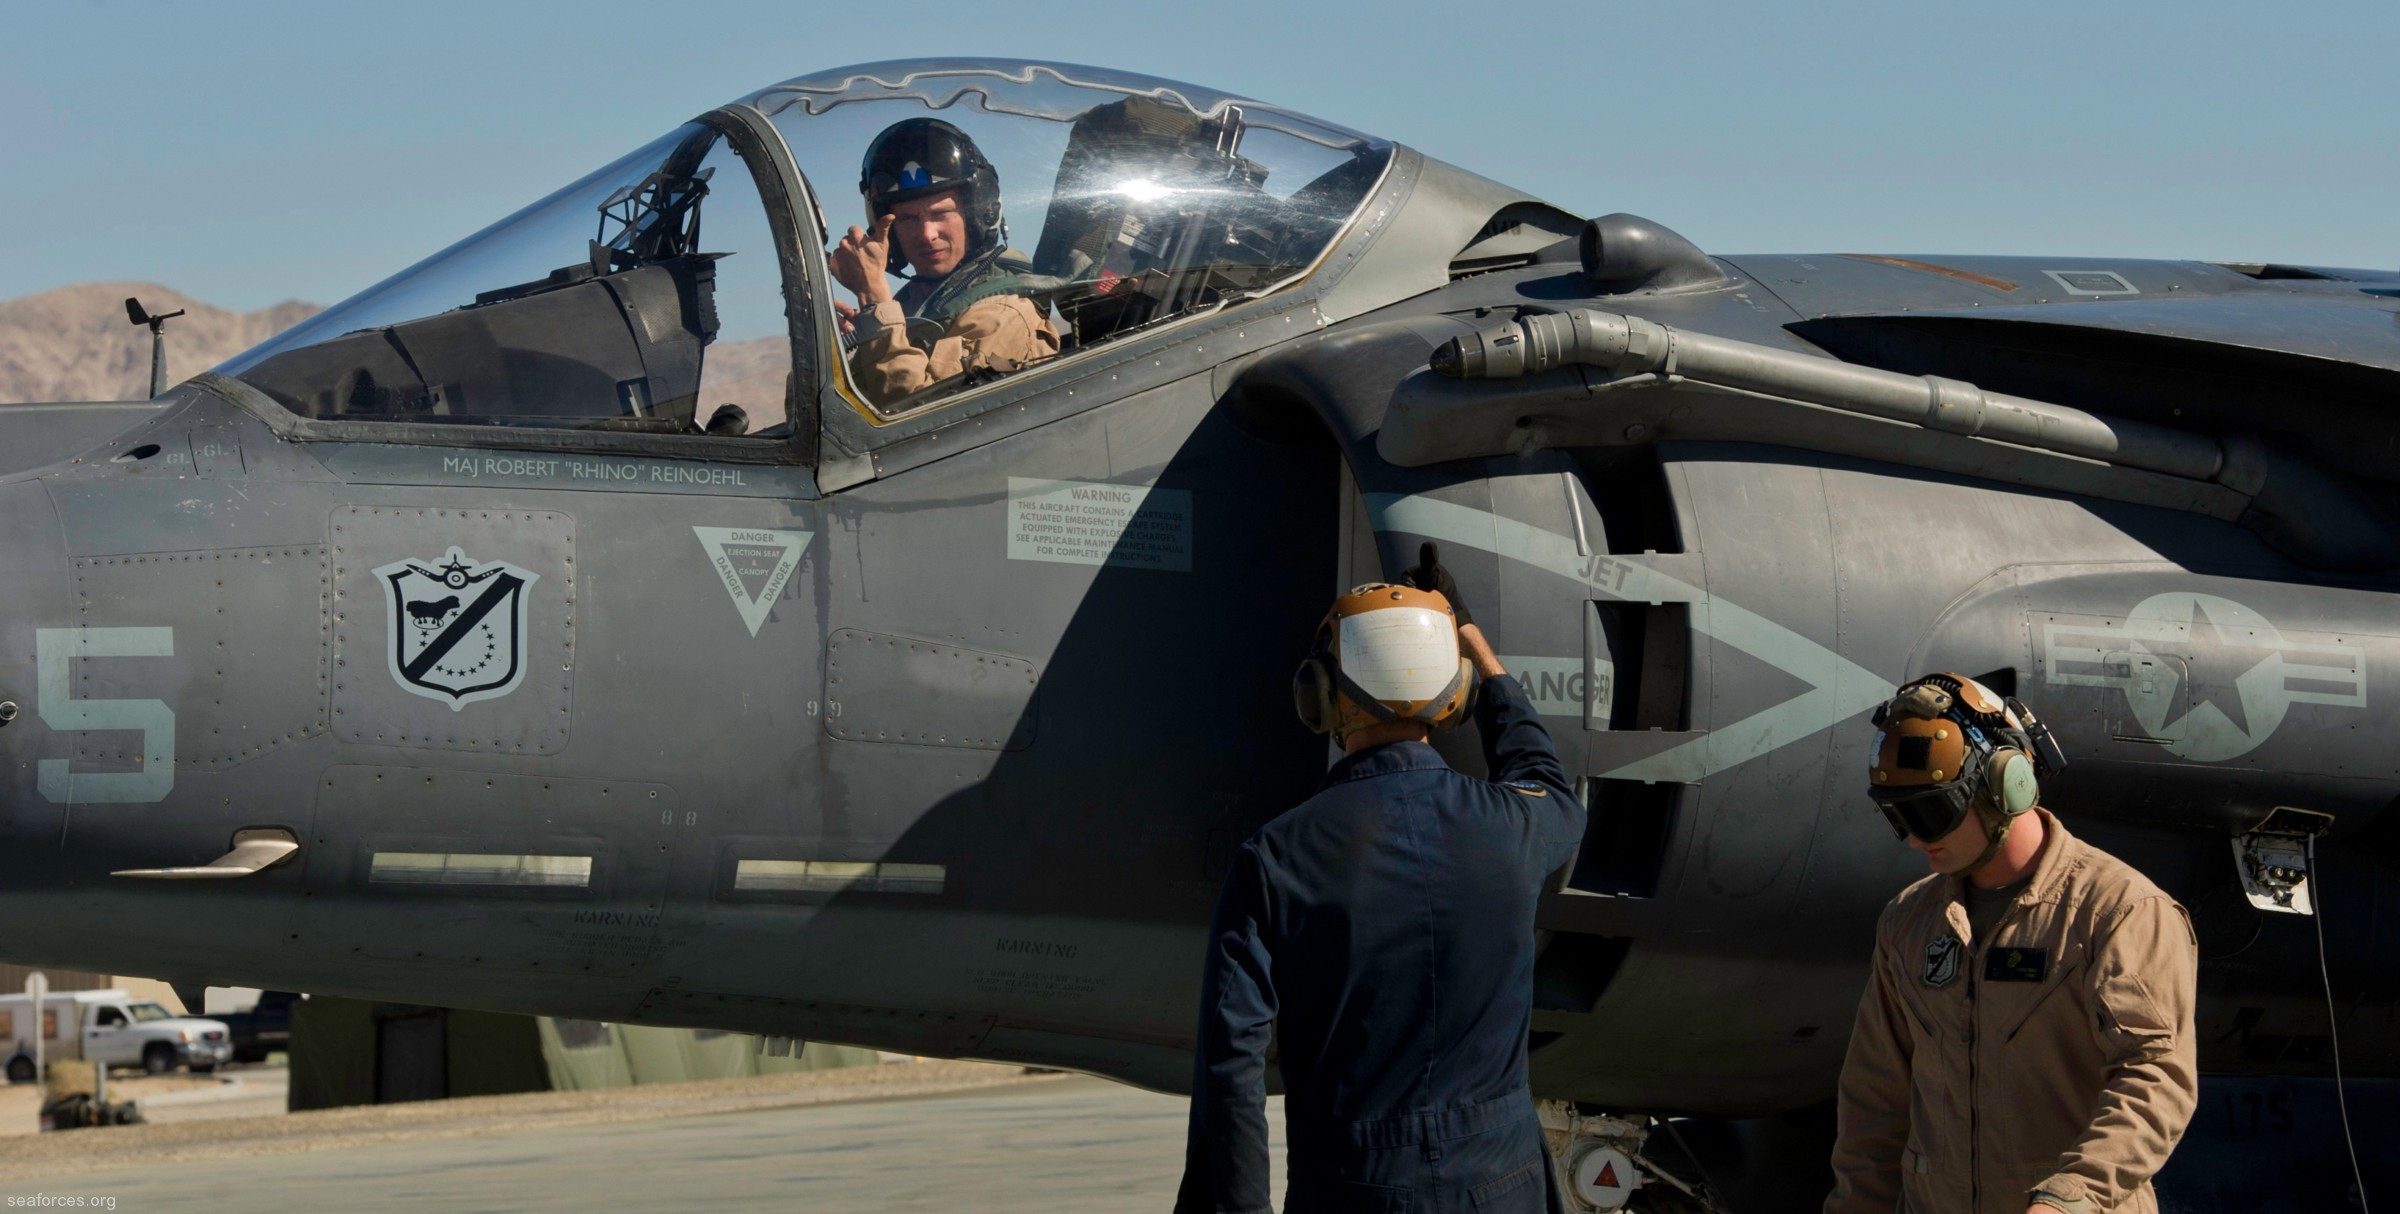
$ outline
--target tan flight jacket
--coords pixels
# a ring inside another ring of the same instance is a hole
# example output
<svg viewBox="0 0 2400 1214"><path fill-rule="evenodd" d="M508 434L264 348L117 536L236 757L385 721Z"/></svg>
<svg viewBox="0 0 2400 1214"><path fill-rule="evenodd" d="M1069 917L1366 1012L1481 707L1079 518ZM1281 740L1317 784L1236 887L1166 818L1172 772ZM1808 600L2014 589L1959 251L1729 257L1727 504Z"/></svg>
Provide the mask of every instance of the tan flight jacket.
<svg viewBox="0 0 2400 1214"><path fill-rule="evenodd" d="M1833 1159L1836 1185L1825 1214L2024 1214L2037 1190L2071 1214L2157 1211L2150 1178L2164 1164L2196 1108L2197 1081L2194 1026L2197 945L2185 910L2132 867L2072 837L2049 811L2036 809L2049 833L2031 878L1984 941L1972 941L1961 878L1932 875L1908 887L1887 906L1878 924L1871 982L1861 1001L1839 1085L1839 1133ZM1943 953L1952 939L1963 943L1945 964Z"/></svg>
<svg viewBox="0 0 2400 1214"><path fill-rule="evenodd" d="M1001 294L978 300L956 315L928 353L906 340L907 314L897 299L878 302L870 312L879 328L851 352L850 365L855 381L871 402L882 406L968 369L992 369L1009 373L1057 354L1061 347L1057 330L1033 303L1019 295Z"/></svg>

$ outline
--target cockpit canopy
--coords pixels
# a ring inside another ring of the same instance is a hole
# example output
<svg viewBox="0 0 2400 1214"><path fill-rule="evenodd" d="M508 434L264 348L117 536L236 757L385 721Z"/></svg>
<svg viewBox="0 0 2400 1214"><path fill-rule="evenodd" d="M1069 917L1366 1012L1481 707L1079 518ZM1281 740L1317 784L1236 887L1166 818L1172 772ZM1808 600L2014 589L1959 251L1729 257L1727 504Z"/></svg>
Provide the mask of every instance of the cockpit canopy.
<svg viewBox="0 0 2400 1214"><path fill-rule="evenodd" d="M1390 161L1391 144L1268 106L1150 77L1067 66L927 60L845 69L778 84L682 127L220 367L303 417L778 437L825 407L853 409L875 424L937 408L961 392L1295 283L1308 275L1359 210ZM904 341L924 369L899 392L859 374L870 357L891 359L903 334L866 349L878 328L854 270L846 287L825 263L827 246L876 222L861 194L863 156L881 131L928 116L956 128L988 164L999 206L996 247L970 249L955 282L933 279L894 243L882 286L904 302L1009 295L1014 314L1055 334L1033 358L987 359L946 329L959 315L935 305L907 317Z"/></svg>

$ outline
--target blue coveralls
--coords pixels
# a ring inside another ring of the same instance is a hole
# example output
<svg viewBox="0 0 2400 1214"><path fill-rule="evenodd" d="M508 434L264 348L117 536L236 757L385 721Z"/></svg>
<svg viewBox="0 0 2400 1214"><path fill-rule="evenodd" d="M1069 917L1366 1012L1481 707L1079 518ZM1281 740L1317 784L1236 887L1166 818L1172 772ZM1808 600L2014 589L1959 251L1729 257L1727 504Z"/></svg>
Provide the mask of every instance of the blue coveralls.
<svg viewBox="0 0 2400 1214"><path fill-rule="evenodd" d="M1267 824L1239 850L1225 882L1208 942L1187 1160L1176 1214L1246 1214L1271 1210L1263 1076L1272 1032L1285 1082L1288 1144L1287 1211L1534 1212L1559 1208L1527 1077L1536 905L1545 877L1572 858L1586 823L1548 736L1513 677L1484 681L1476 709L1491 782L1455 772L1424 742L1395 743L1344 756L1311 799Z"/></svg>

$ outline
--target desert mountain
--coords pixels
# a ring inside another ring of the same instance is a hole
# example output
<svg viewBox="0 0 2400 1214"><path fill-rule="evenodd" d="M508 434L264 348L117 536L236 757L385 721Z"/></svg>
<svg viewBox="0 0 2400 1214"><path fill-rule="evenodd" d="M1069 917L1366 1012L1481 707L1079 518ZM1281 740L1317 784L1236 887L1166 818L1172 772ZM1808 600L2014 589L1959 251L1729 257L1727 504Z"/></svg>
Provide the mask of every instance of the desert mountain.
<svg viewBox="0 0 2400 1214"><path fill-rule="evenodd" d="M139 400L149 396L150 344L148 330L129 323L122 300L133 295L153 314L183 309L188 313L166 324L167 358L170 383L216 365L320 310L318 305L289 301L251 312L237 312L210 306L153 283L79 284L0 302L0 402Z"/></svg>

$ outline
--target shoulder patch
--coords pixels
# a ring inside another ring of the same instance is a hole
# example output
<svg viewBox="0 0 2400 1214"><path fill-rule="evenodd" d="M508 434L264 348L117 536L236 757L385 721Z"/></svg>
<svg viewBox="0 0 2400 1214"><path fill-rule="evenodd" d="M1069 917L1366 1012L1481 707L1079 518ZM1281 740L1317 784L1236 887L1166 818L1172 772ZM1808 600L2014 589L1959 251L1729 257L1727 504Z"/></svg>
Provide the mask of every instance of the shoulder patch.
<svg viewBox="0 0 2400 1214"><path fill-rule="evenodd" d="M1926 945L1922 981L1926 986L1938 988L1946 985L1956 977L1964 945L1956 936L1946 934Z"/></svg>
<svg viewBox="0 0 2400 1214"><path fill-rule="evenodd" d="M1547 797L1547 789L1538 783L1531 781L1509 781L1504 783L1505 787L1529 796L1540 797Z"/></svg>

